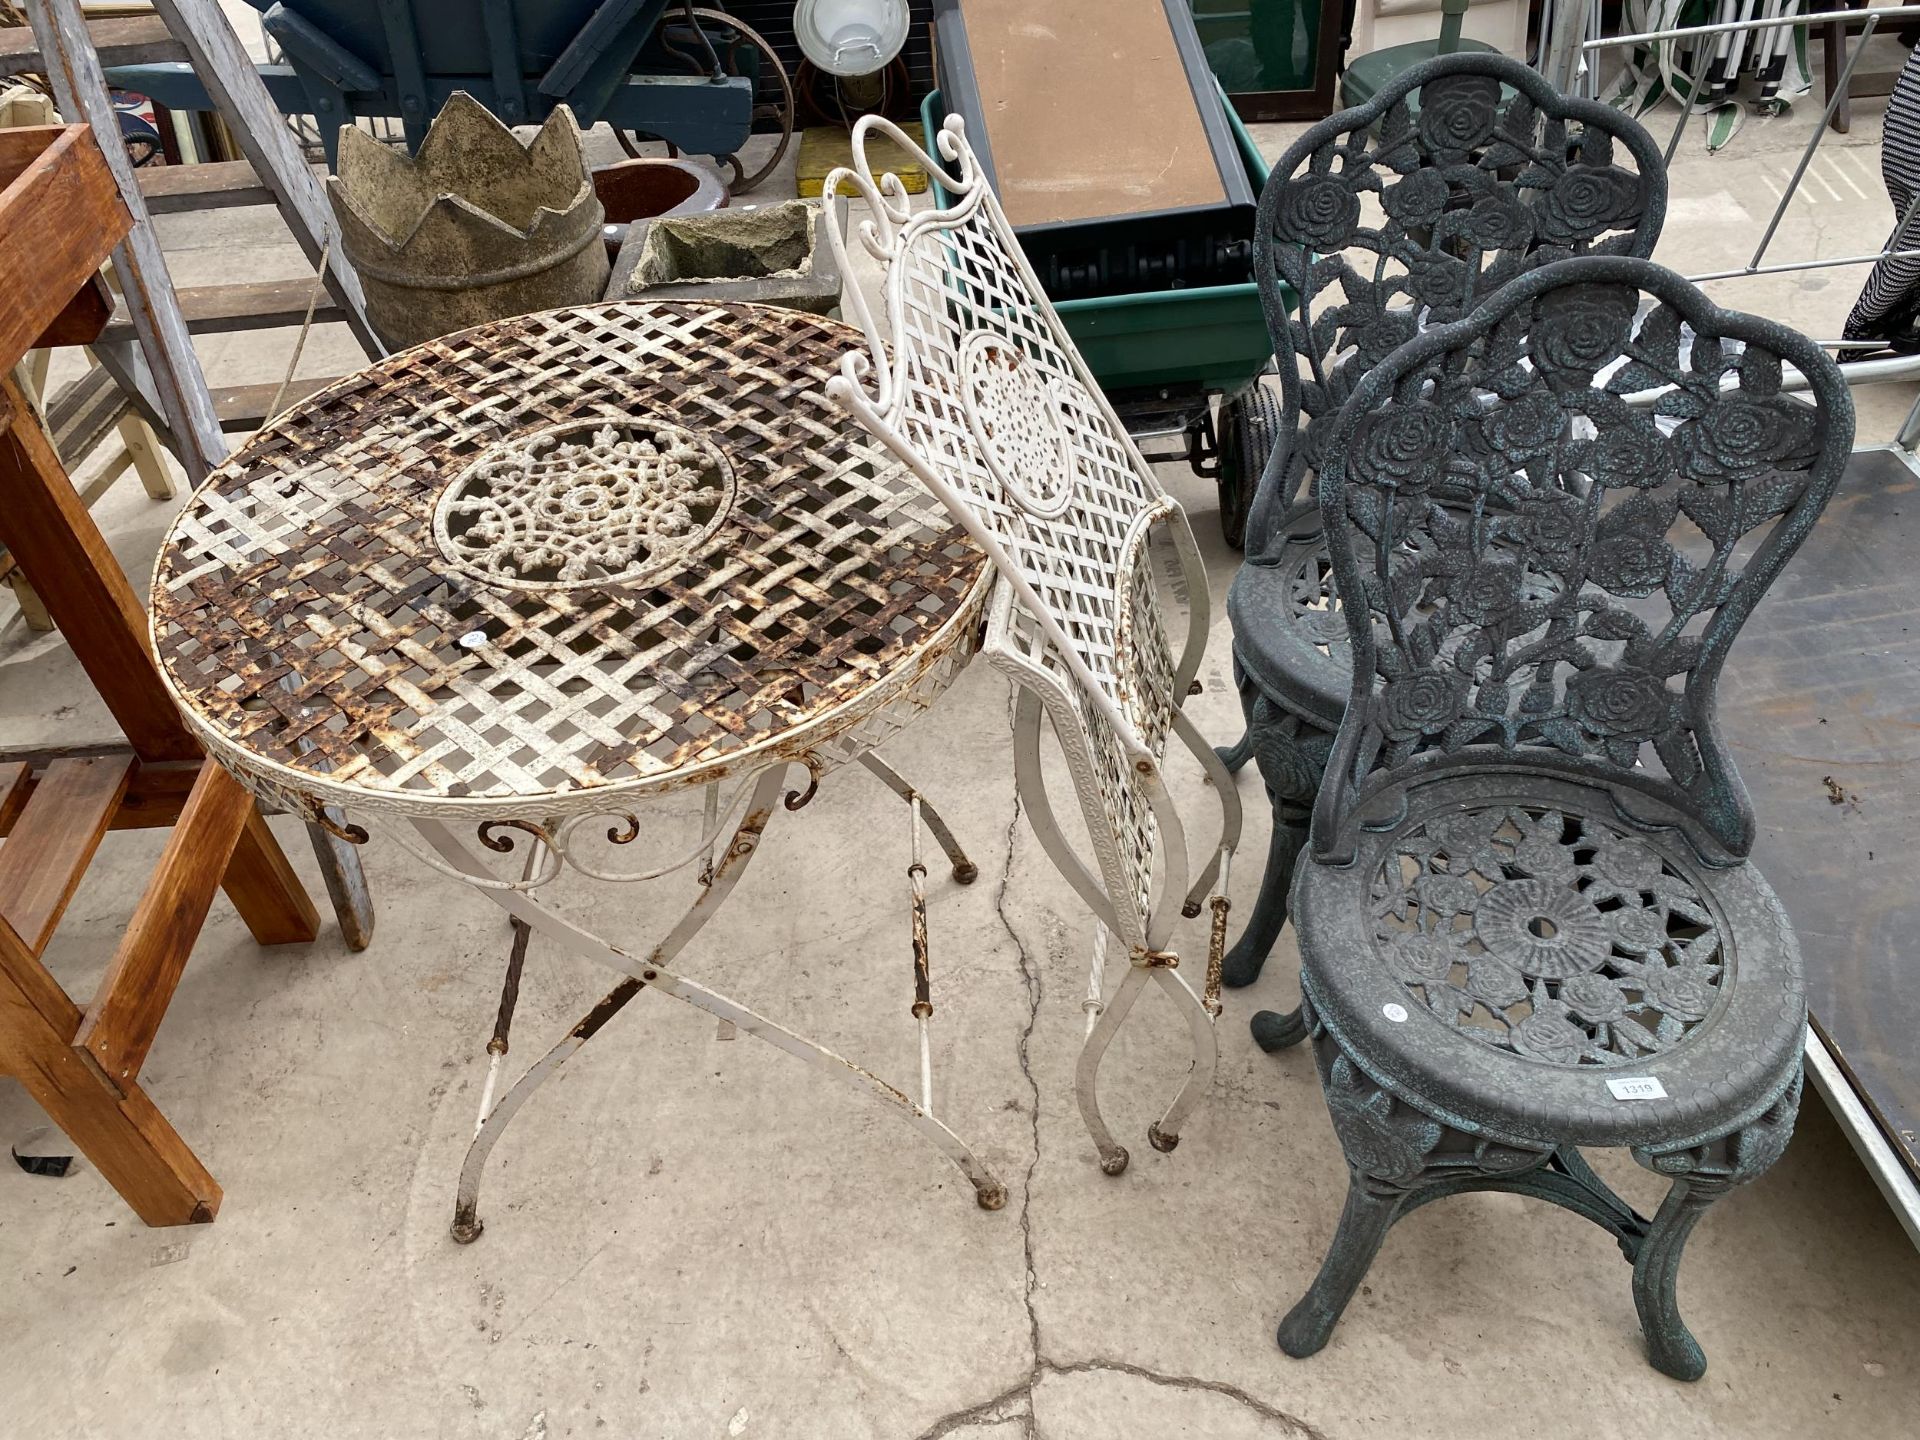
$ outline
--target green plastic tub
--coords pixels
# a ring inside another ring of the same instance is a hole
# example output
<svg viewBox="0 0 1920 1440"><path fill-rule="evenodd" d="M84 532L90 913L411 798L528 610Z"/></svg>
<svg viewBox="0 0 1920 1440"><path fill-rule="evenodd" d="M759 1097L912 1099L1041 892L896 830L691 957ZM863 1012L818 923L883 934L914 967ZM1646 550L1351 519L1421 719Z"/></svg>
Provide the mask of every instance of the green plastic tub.
<svg viewBox="0 0 1920 1440"><path fill-rule="evenodd" d="M1197 385L1206 392L1233 394L1246 388L1271 363L1272 351L1254 282L1235 285L1164 290L1059 302L1056 308L1092 372L1110 393ZM1227 105L1226 114L1256 193L1265 182L1269 169L1236 113ZM937 89L923 101L922 114L929 143L946 115ZM935 179L932 184L937 204L947 204L951 199Z"/></svg>

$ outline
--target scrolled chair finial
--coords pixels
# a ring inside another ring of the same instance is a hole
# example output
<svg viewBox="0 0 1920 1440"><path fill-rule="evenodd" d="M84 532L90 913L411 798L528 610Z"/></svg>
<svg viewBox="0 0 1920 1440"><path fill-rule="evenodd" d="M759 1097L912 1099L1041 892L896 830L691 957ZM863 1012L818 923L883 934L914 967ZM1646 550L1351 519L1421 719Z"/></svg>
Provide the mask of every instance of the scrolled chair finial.
<svg viewBox="0 0 1920 1440"><path fill-rule="evenodd" d="M841 374L828 381L825 393L840 407L864 416L884 416L896 402L898 386L882 331L862 288L852 281L848 239L850 226L866 256L886 267L898 261L916 214L911 196L894 170L874 174L871 140L877 135L887 138L952 198L947 206L921 211L921 225L933 228L961 223L981 202L980 172L960 116L950 115L932 139L935 147L952 168L940 163L896 124L882 116L868 115L855 124L850 143L851 164L831 171L823 184L822 203L828 207L827 230L830 248L842 275L849 278L843 294L843 309L866 337L867 349L842 356ZM865 202L869 214L857 220L835 213L833 201L853 195Z"/></svg>

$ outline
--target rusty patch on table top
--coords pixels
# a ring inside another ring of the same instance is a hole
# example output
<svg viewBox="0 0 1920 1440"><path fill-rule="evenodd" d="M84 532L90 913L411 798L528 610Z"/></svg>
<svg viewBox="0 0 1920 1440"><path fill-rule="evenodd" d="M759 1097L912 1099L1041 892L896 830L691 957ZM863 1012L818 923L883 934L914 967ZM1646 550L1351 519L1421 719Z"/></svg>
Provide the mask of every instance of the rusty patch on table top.
<svg viewBox="0 0 1920 1440"><path fill-rule="evenodd" d="M458 797L576 792L711 763L864 705L876 686L909 684L930 672L981 601L984 558L932 497L822 392L858 335L836 321L761 307L623 302L530 316L449 337L381 362L311 398L256 435L193 500L166 541L152 599L155 645L174 691L218 751L244 767L252 758L373 794ZM434 534L435 505L477 457L516 436L598 422L690 432L719 447L732 468L733 496L712 532L676 566L628 585L608 576L558 589L496 583L448 565Z"/></svg>

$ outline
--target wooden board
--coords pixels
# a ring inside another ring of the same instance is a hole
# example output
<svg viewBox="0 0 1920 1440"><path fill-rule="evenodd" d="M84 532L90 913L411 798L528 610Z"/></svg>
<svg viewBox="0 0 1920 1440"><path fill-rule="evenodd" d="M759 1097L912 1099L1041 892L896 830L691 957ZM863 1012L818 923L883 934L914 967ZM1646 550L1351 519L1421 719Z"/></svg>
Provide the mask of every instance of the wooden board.
<svg viewBox="0 0 1920 1440"><path fill-rule="evenodd" d="M133 225L113 254L115 270L148 363L167 432L190 484L198 484L227 452L225 439L214 417L201 367L174 298L166 264L146 213L125 145L111 144L103 152ZM28 10L57 104L64 117L92 124L102 136L118 135L119 121L108 94L101 63L90 42L78 0L37 0Z"/></svg>
<svg viewBox="0 0 1920 1440"><path fill-rule="evenodd" d="M314 294L315 280L311 279L254 281L225 285L187 287L176 290L176 297L190 334L213 334L301 325ZM315 325L345 319L345 312L322 286L313 313ZM129 340L135 338L130 319L123 311L115 314L104 332L109 339Z"/></svg>
<svg viewBox="0 0 1920 1440"><path fill-rule="evenodd" d="M147 165L136 170L136 177L150 214L168 214L274 203L272 190L261 181L246 160L185 165Z"/></svg>
<svg viewBox="0 0 1920 1440"><path fill-rule="evenodd" d="M347 323L370 357L381 357L387 352L365 319L365 299L340 237L339 227L323 189L228 20L214 0L155 0L156 9L173 35L186 47L196 74L217 105L255 173L269 186L289 230L316 268L327 265L330 288L343 307Z"/></svg>
<svg viewBox="0 0 1920 1440"><path fill-rule="evenodd" d="M242 431L258 429L267 417L267 411L280 387L277 382L217 388L212 393L215 412L224 431ZM335 382L339 377L297 378L288 384L279 402L283 409L310 394Z"/></svg>
<svg viewBox="0 0 1920 1440"><path fill-rule="evenodd" d="M155 672L146 636L146 616L128 581L38 425L29 419L16 422L0 436L0 539L50 609L78 659L136 752L149 759L197 759L201 752ZM0 377L0 400L21 416L31 416L26 400L11 377Z"/></svg>
<svg viewBox="0 0 1920 1440"><path fill-rule="evenodd" d="M1912 882L1912 847L1920 832L1920 567L1920 479L1887 452L1856 454L1834 500L1742 632L1723 672L1719 706L1737 766L1750 788L1760 828L1753 859L1784 902L1804 952L1814 1024L1911 1174L1920 1179L1920 889Z"/></svg>
<svg viewBox="0 0 1920 1440"><path fill-rule="evenodd" d="M86 27L104 66L113 66L185 61L186 49L171 37L164 22L155 15L89 21ZM33 31L24 25L0 29L0 77L45 72L45 64Z"/></svg>
<svg viewBox="0 0 1920 1440"><path fill-rule="evenodd" d="M74 1040L116 1085L137 1077L167 1010L238 839L254 811L252 800L231 774L212 761L206 761Z"/></svg>
<svg viewBox="0 0 1920 1440"><path fill-rule="evenodd" d="M220 1188L137 1084L114 1085L72 1045L80 1013L4 920L0 922L0 1070L13 1075L146 1223L155 1226L212 1221L222 1198Z"/></svg>
<svg viewBox="0 0 1920 1440"><path fill-rule="evenodd" d="M1042 6L1027 0L962 0L961 6L1002 204L1015 227L1225 203L1227 197L1161 0L1053 0Z"/></svg>
<svg viewBox="0 0 1920 1440"><path fill-rule="evenodd" d="M0 850L0 912L33 954L42 953L111 821L125 790L134 761L130 756L63 759L50 764Z"/></svg>
<svg viewBox="0 0 1920 1440"><path fill-rule="evenodd" d="M125 744L90 744L41 750L11 749L0 753L0 836L9 836L21 813L56 761L78 759L119 759L132 762L125 791L113 812L109 828L113 830L148 829L174 824L205 762L198 760L141 762Z"/></svg>
<svg viewBox="0 0 1920 1440"><path fill-rule="evenodd" d="M44 127L0 132L10 137L0 150L0 235L9 251L8 283L0 289L0 370L10 370L82 288L88 286L114 242L127 232L131 220L117 193L107 161L85 127Z"/></svg>

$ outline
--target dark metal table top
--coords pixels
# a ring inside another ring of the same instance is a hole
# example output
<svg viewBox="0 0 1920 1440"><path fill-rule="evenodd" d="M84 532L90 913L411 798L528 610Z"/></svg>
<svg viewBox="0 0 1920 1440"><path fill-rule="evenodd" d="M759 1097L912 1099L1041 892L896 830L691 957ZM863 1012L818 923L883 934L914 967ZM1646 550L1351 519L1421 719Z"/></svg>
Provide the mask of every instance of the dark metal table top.
<svg viewBox="0 0 1920 1440"><path fill-rule="evenodd" d="M1920 1179L1920 889L1913 881L1913 848L1920 839L1920 480L1892 455L1868 450L1855 455L1834 499L1742 633L1722 674L1720 708L1741 774L1751 790L1761 831L1752 856L1785 904L1802 946L1813 1023L1911 1173Z"/></svg>
<svg viewBox="0 0 1920 1440"><path fill-rule="evenodd" d="M922 708L971 651L990 580L985 558L928 493L822 391L841 355L862 342L849 326L762 306L625 302L578 307L481 326L390 357L316 394L266 426L194 495L165 540L153 588L152 635L168 685L209 749L258 792L312 815L320 804L422 815L555 816L795 759L823 769L882 737L900 707Z"/></svg>

